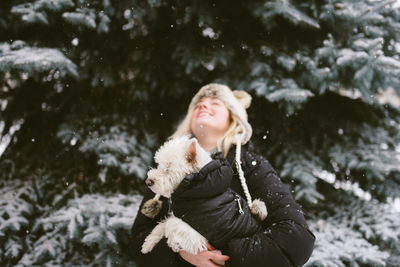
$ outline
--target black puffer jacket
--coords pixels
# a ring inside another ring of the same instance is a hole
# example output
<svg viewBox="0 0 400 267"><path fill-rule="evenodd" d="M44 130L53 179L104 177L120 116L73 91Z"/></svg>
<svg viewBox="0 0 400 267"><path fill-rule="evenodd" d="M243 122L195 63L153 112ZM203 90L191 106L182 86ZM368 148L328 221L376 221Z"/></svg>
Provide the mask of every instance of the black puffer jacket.
<svg viewBox="0 0 400 267"><path fill-rule="evenodd" d="M231 259L227 264L234 266L269 266L273 267L302 266L309 258L313 249L315 237L308 228L301 209L294 201L289 190L281 181L268 161L253 152L253 144L249 141L242 149L241 157L243 170L252 199L259 198L267 204L268 215L262 224L262 229L257 231L249 237L234 238L228 242L227 246L215 248L222 250L224 255L229 255ZM161 240L149 254L144 255L140 253L141 247L146 237L161 219L167 215L168 209L168 201L163 197L163 209L155 219L148 218L139 212L132 227L132 251L139 266L191 266L167 246L165 240ZM227 160L235 172L231 181L230 188L245 198L234 164L235 150L233 146L228 153ZM214 227L214 221L203 220L197 227L199 232L205 232ZM149 191L145 194L142 204L155 195ZM183 219L188 221L197 220L186 214ZM222 177L226 172L219 168ZM220 154L214 156L219 159ZM204 171L205 166L200 172Z"/></svg>
<svg viewBox="0 0 400 267"><path fill-rule="evenodd" d="M171 207L175 216L185 221L205 237L215 247L221 248L226 246L231 239L238 238L249 237L262 229L261 226L251 214L250 210L245 200L237 193L230 189L233 173L232 169L227 160L221 157L210 162L197 173L189 175L182 181L171 197L172 203ZM212 221L212 227L209 226Z"/></svg>

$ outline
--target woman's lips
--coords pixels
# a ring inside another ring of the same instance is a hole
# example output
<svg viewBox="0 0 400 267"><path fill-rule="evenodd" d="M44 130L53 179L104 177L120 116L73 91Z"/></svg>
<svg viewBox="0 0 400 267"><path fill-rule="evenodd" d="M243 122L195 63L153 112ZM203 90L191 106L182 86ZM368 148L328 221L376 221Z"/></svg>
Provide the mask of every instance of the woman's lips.
<svg viewBox="0 0 400 267"><path fill-rule="evenodd" d="M201 112L196 116L198 117L207 116L211 116L211 114L207 112L203 111Z"/></svg>

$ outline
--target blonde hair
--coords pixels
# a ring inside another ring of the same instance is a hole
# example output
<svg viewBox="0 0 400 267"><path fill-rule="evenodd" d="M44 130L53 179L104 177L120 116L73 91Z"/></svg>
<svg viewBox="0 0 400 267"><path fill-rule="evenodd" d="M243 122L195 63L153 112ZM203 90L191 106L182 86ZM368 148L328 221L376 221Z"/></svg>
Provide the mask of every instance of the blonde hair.
<svg viewBox="0 0 400 267"><path fill-rule="evenodd" d="M226 157L232 144L235 142L234 137L237 132L243 131L235 116L233 116L231 111L228 108L230 116L230 125L228 129L225 133L224 136L219 139L217 143L217 147L218 151L224 151L224 157ZM193 109L190 109L187 114L183 121L178 125L177 129L174 134L169 137L169 139L180 137L188 134L193 135L190 126Z"/></svg>

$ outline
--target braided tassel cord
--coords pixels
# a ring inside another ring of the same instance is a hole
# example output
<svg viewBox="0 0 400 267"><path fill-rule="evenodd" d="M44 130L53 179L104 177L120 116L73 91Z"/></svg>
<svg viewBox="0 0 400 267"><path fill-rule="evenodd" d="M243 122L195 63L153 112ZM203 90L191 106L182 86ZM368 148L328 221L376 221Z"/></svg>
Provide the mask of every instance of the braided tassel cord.
<svg viewBox="0 0 400 267"><path fill-rule="evenodd" d="M240 161L241 149L241 135L238 135L236 141L236 152L235 159L238 172L241 184L243 190L250 209L252 214L256 216L256 218L262 221L266 218L268 214L267 211L265 203L259 199L255 199L253 202L245 179L243 170L242 169Z"/></svg>
<svg viewBox="0 0 400 267"><path fill-rule="evenodd" d="M249 206L251 206L252 202L251 196L248 189L244 175L244 173L242 169L240 161L241 149L241 143L240 138L242 136L238 136L236 142L236 152L235 159L237 168L239 175L240 180L242 188L244 192Z"/></svg>

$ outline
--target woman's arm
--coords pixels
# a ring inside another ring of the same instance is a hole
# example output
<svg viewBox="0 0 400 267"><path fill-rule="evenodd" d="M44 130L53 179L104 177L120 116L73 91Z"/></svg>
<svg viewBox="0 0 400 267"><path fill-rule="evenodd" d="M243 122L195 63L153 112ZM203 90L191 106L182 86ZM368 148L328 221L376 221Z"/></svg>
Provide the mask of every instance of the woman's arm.
<svg viewBox="0 0 400 267"><path fill-rule="evenodd" d="M265 228L264 231L257 233L250 237L231 240L228 246L229 254L231 258L232 267L241 266L269 266L273 267L277 266L282 267L302 266L309 258L313 249L315 238L313 234L309 230L293 221L288 220L277 223L272 226Z"/></svg>
<svg viewBox="0 0 400 267"><path fill-rule="evenodd" d="M153 219L145 216L140 211L144 203L148 200L154 197L154 193L149 190L147 190L145 194L133 225L131 229L131 242L133 255L134 259L139 266L177 266L177 259L178 255L171 250L167 245L165 239L163 239L154 247L152 251L146 254L141 254L141 248L143 243L145 239L150 233L160 220L163 217L167 214L168 210L168 203L164 198L160 198L163 202L162 208L158 216Z"/></svg>
<svg viewBox="0 0 400 267"><path fill-rule="evenodd" d="M263 231L258 232L252 236L247 238L234 239L229 244L229 255L231 256L232 266L301 266L308 260L311 255L314 246L315 236L309 230L300 207L293 199L288 188L281 181L272 167L267 160L260 156L250 153L246 153L246 162L249 162L254 167L245 174L250 193L253 199L258 198L265 202L268 210L268 217L263 223Z"/></svg>

